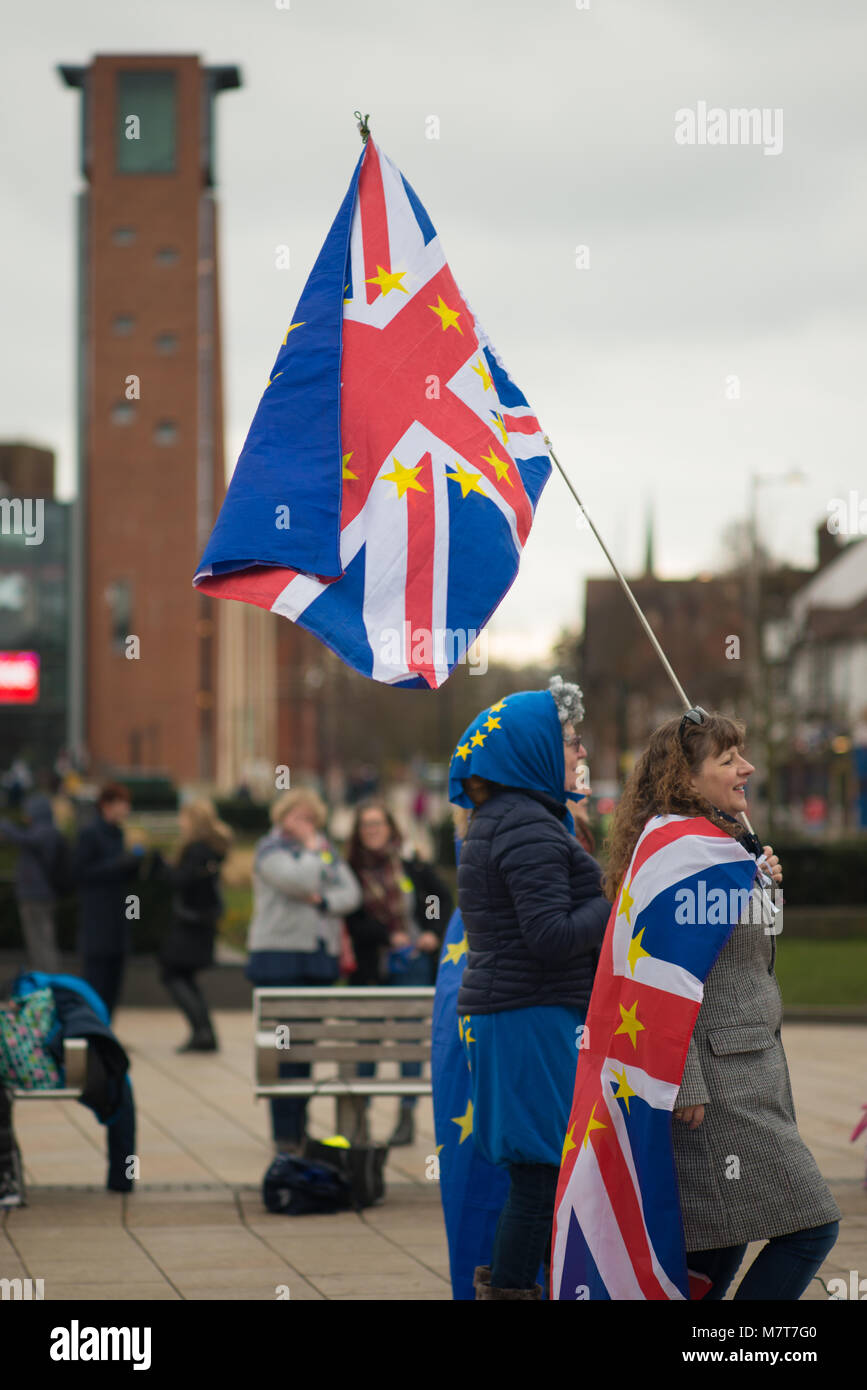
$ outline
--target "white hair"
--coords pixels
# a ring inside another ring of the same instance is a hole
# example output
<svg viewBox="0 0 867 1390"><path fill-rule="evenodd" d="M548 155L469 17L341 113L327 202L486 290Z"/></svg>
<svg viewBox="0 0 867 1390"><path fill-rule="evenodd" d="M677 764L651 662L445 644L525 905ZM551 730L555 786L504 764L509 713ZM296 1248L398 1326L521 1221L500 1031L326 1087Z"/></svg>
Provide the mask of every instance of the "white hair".
<svg viewBox="0 0 867 1390"><path fill-rule="evenodd" d="M564 682L560 675L555 675L550 678L549 689L554 699L561 725L576 724L582 720L584 716L583 693L578 685Z"/></svg>

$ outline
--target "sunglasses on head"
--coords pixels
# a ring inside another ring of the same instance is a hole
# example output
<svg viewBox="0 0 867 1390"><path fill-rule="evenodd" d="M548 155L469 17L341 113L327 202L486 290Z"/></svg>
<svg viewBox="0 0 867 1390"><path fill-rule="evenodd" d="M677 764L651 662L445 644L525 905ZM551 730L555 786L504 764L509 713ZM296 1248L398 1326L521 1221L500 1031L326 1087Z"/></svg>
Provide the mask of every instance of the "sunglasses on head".
<svg viewBox="0 0 867 1390"><path fill-rule="evenodd" d="M700 725L709 717L706 711L701 707L696 706L691 708L685 712L681 719L679 727L679 736L681 740L689 724Z"/></svg>

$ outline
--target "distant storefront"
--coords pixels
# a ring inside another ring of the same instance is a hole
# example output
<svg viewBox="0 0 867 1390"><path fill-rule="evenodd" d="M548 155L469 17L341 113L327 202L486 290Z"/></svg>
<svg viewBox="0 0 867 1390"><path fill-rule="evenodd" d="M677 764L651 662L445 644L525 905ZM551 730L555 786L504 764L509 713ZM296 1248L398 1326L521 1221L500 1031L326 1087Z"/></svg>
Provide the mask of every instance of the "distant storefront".
<svg viewBox="0 0 867 1390"><path fill-rule="evenodd" d="M47 499L40 502L42 521L26 528L4 523L0 537L0 769L7 769L14 758L23 758L33 770L51 768L67 741L67 687L69 663L69 622L70 600L69 565L70 506Z"/></svg>

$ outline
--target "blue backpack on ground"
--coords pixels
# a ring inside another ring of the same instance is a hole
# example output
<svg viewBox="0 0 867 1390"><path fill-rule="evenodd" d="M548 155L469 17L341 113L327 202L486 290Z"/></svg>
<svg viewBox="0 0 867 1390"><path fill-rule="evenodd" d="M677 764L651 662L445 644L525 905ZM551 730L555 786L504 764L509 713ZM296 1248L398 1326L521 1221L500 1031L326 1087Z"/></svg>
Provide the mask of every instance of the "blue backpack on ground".
<svg viewBox="0 0 867 1390"><path fill-rule="evenodd" d="M264 1177L262 1194L265 1207L272 1212L290 1215L333 1212L351 1209L354 1205L351 1185L345 1176L331 1165L286 1154L279 1154L274 1159Z"/></svg>

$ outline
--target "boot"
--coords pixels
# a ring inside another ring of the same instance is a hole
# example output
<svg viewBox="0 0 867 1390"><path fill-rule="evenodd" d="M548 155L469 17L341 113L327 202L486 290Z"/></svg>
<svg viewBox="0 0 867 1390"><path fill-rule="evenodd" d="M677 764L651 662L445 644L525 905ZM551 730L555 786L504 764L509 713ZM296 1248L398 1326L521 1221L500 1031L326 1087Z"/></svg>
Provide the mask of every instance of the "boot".
<svg viewBox="0 0 867 1390"><path fill-rule="evenodd" d="M405 1099L401 1099L398 1123L388 1142L391 1147L411 1145L415 1141L414 1106Z"/></svg>
<svg viewBox="0 0 867 1390"><path fill-rule="evenodd" d="M218 1050L218 1046L206 1005L198 992L187 979L176 975L171 975L164 978L163 983L175 1002L190 1024L192 1032L188 1041L176 1049L176 1053L199 1052L212 1052Z"/></svg>
<svg viewBox="0 0 867 1390"><path fill-rule="evenodd" d="M541 1301L542 1295L541 1285L535 1285L531 1288L523 1289L506 1289L492 1286L490 1282L490 1267L481 1267L476 1269L474 1277L475 1295L477 1301L521 1300L526 1301Z"/></svg>

